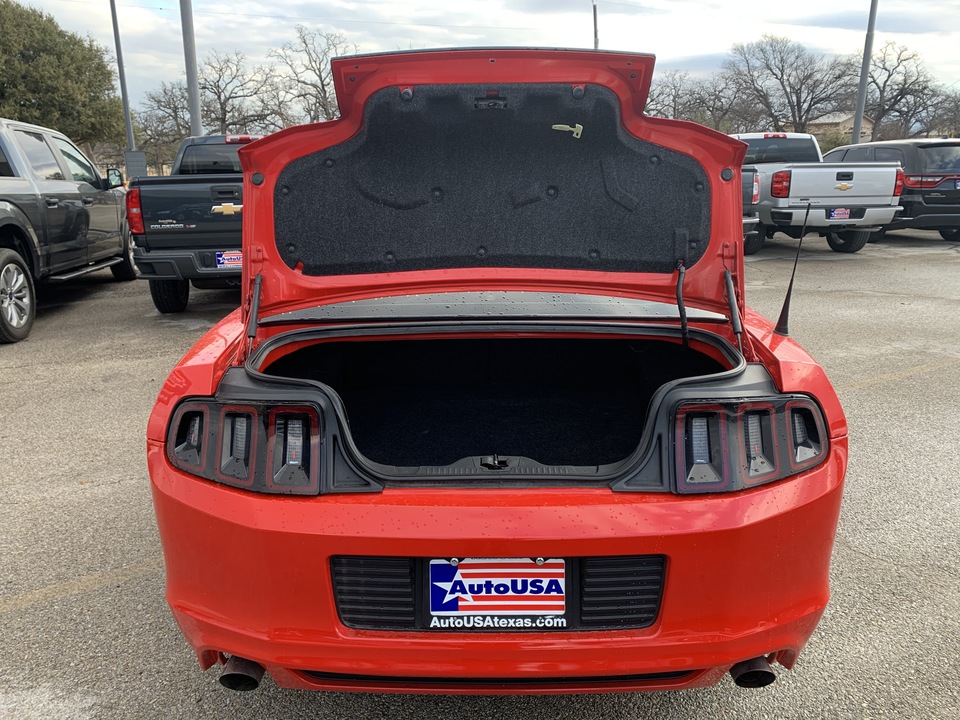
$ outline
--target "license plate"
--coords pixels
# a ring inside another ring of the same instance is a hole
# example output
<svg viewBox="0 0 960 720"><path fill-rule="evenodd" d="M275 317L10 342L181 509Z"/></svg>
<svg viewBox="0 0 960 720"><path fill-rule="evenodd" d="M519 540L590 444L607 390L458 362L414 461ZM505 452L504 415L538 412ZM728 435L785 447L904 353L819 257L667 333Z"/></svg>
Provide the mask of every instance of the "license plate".
<svg viewBox="0 0 960 720"><path fill-rule="evenodd" d="M216 254L216 262L218 267L234 267L238 268L242 266L242 251L218 251Z"/></svg>
<svg viewBox="0 0 960 720"><path fill-rule="evenodd" d="M833 208L829 210L829 219L842 220L846 220L850 219L850 208Z"/></svg>
<svg viewBox="0 0 960 720"><path fill-rule="evenodd" d="M466 558L462 559L431 559L429 563L429 627L433 629L517 629L534 630L565 626L566 598L566 563L564 559L496 558Z"/></svg>

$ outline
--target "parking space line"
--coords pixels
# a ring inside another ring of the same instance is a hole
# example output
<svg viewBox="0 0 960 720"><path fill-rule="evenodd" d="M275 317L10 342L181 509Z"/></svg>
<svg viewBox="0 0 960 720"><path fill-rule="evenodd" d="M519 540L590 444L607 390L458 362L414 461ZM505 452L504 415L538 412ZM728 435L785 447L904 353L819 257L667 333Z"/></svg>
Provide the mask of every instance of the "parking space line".
<svg viewBox="0 0 960 720"><path fill-rule="evenodd" d="M158 556L140 563L117 569L83 576L52 585L9 596L0 596L0 614L22 611L44 603L61 600L77 594L98 590L110 585L126 582L152 574L164 568L162 557Z"/></svg>

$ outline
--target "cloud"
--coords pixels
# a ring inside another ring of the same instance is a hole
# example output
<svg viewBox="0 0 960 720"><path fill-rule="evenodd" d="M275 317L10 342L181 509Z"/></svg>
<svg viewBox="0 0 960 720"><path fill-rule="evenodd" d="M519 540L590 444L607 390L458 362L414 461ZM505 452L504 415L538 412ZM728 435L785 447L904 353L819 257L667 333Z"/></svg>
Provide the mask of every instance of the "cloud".
<svg viewBox="0 0 960 720"><path fill-rule="evenodd" d="M546 14L584 14L592 18L592 8L589 0L515 0L510 5L511 9L522 12L532 13L539 16ZM667 11L643 4L637 0L597 0L598 13L602 15L625 14L633 15L640 14L660 14Z"/></svg>
<svg viewBox="0 0 960 720"><path fill-rule="evenodd" d="M594 46L591 0L459 0L455 3L424 0L294 0L269 4L263 0L192 0L198 61L215 51L227 54L242 52L252 66L267 61L268 52L295 38L295 25L342 33L363 52L445 47L516 46L587 48ZM597 0L600 43L606 49L655 53L658 71L684 70L698 76L717 71L734 43L755 41L766 33L792 37L813 51L835 54L856 53L862 48L869 4L866 0L806 0L798 5L769 4L753 6L749 13L733 11L730 3L713 0ZM131 104L137 108L147 91L184 77L184 59L178 2L150 0L116 0ZM926 63L942 82L955 82L960 75L956 59L960 26L960 1L948 0L922 5L913 0L883 0L879 8L875 48L890 40L921 52ZM65 30L94 38L112 52L114 47L109 4L101 0L18 0L51 14Z"/></svg>
<svg viewBox="0 0 960 720"><path fill-rule="evenodd" d="M703 55L689 56L662 60L658 58L655 68L655 75L674 70L685 71L695 76L704 76L720 70L723 63L728 57L728 53L713 53Z"/></svg>
<svg viewBox="0 0 960 720"><path fill-rule="evenodd" d="M945 33L960 30L960 18L944 13L926 13L920 10L916 10L909 12L885 12L877 14L875 30L881 32L904 34ZM785 24L808 27L816 27L867 32L868 12L865 7L862 12L852 11L837 12L786 21Z"/></svg>

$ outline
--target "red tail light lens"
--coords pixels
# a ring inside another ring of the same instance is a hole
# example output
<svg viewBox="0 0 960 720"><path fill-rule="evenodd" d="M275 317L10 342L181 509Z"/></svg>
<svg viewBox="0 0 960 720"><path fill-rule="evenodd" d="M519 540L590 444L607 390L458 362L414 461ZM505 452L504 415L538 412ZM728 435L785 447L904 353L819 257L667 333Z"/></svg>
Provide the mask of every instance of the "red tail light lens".
<svg viewBox="0 0 960 720"><path fill-rule="evenodd" d="M760 197L760 183L759 176L755 174L753 180L752 203L755 205L759 203Z"/></svg>
<svg viewBox="0 0 960 720"><path fill-rule="evenodd" d="M938 187L949 176L941 175L909 175L904 177L903 184L907 187L913 189L930 189Z"/></svg>
<svg viewBox="0 0 960 720"><path fill-rule="evenodd" d="M676 426L677 490L682 493L697 493L739 490L782 479L814 467L825 459L827 448L825 424L820 408L811 399L787 396L747 402L737 401L717 403L684 402L676 409Z"/></svg>
<svg viewBox="0 0 960 720"><path fill-rule="evenodd" d="M243 135L227 135L225 138L225 144L246 144L262 138L262 135L252 135L247 134Z"/></svg>
<svg viewBox="0 0 960 720"><path fill-rule="evenodd" d="M771 185L771 196L778 198L788 198L790 193L791 175L791 171L787 170L782 170L773 174Z"/></svg>
<svg viewBox="0 0 960 720"><path fill-rule="evenodd" d="M271 411L268 426L271 430L268 443L267 478L267 485L273 492L294 492L293 488L303 488L312 487L312 467L319 455L318 444L313 441L318 438L316 416L312 411L303 411L291 412L287 409Z"/></svg>
<svg viewBox="0 0 960 720"><path fill-rule="evenodd" d="M897 171L893 196L898 197L902 195L904 185L905 181L905 175L902 169L898 169Z"/></svg>
<svg viewBox="0 0 960 720"><path fill-rule="evenodd" d="M268 493L311 495L319 493L320 453L320 424L318 411L312 407L287 406L271 407L256 405L221 405L213 401L187 401L174 414L168 433L168 458L175 467L195 475L230 486Z"/></svg>
<svg viewBox="0 0 960 720"><path fill-rule="evenodd" d="M126 214L129 229L132 234L144 234L145 231L141 207L140 191L137 187L128 191L125 196Z"/></svg>

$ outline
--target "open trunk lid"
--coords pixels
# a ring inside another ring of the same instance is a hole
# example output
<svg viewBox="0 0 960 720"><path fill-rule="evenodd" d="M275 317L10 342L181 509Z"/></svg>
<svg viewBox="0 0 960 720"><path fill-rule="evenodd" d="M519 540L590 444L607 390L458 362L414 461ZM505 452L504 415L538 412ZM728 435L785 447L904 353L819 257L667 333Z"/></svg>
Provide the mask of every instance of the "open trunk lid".
<svg viewBox="0 0 960 720"><path fill-rule="evenodd" d="M683 299L690 305L728 313L723 271L730 270L742 298L742 237L739 172L745 145L704 127L643 116L654 60L650 55L558 50L467 50L414 52L338 59L332 64L342 116L337 121L288 129L240 150L245 173L244 266L248 311L256 275L261 275L259 317L316 304L407 293L476 290L566 290L674 301L681 264L684 269Z"/></svg>

